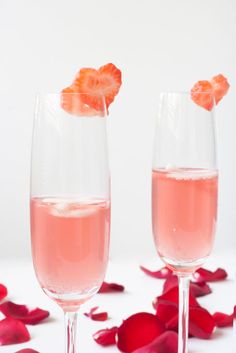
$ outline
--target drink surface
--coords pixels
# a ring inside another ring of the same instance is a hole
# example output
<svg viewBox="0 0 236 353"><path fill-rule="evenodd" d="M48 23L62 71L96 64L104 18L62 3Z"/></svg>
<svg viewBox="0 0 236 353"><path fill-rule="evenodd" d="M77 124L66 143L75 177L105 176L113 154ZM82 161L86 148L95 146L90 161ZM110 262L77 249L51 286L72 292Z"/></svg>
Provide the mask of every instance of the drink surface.
<svg viewBox="0 0 236 353"><path fill-rule="evenodd" d="M47 198L33 198L31 201L31 223L32 251L35 270L39 281L43 289L56 294L61 295L75 293L82 296L94 290L98 289L102 282L105 274L108 257L109 243L110 213L110 206L108 201L100 200L91 200L84 202L78 202L74 200Z"/></svg>
<svg viewBox="0 0 236 353"><path fill-rule="evenodd" d="M181 264L194 262L207 257L210 253L213 245L217 213L217 194L218 178L217 171L213 171L201 169L178 169L168 170L153 170L152 175L152 211L153 231L156 247L159 254L168 264L168 261Z"/></svg>

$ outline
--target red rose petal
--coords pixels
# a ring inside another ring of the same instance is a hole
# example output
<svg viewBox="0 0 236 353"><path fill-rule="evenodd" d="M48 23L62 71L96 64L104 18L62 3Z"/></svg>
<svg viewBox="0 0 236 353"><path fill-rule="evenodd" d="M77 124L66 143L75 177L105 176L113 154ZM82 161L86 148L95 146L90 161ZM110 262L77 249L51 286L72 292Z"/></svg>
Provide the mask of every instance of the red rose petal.
<svg viewBox="0 0 236 353"><path fill-rule="evenodd" d="M23 305L19 305L14 303L10 301L7 301L0 305L0 310L6 317L10 317L14 319L19 320L23 323L26 324L33 325L37 324L49 316L49 312L38 308L30 310L27 306Z"/></svg>
<svg viewBox="0 0 236 353"><path fill-rule="evenodd" d="M1 300L7 296L8 292L6 287L2 284L0 284L0 300Z"/></svg>
<svg viewBox="0 0 236 353"><path fill-rule="evenodd" d="M215 321L212 315L205 309L199 306L200 307L190 307L189 312L189 335L192 336L203 339L209 339L215 327ZM177 315L167 322L166 327L169 330L173 330L177 332L178 330L178 315Z"/></svg>
<svg viewBox="0 0 236 353"><path fill-rule="evenodd" d="M216 326L219 327L228 327L233 326L234 317L234 313L230 315L221 312L217 312L213 314L213 317L216 323Z"/></svg>
<svg viewBox="0 0 236 353"><path fill-rule="evenodd" d="M170 331L166 331L158 337L152 342L148 345L138 349L133 352L134 353L177 353L178 351L178 337L177 333Z"/></svg>
<svg viewBox="0 0 236 353"><path fill-rule="evenodd" d="M193 307L195 308L190 307L189 316L189 332L192 336L204 339L209 339L215 327L215 321L212 315L205 309L201 307Z"/></svg>
<svg viewBox="0 0 236 353"><path fill-rule="evenodd" d="M140 268L143 272L152 277L160 279L166 279L172 276L172 272L169 268L165 267L161 268L161 269L156 271L152 271L142 266L140 266Z"/></svg>
<svg viewBox="0 0 236 353"><path fill-rule="evenodd" d="M22 350L15 352L18 353L38 353L40 352L33 350L35 349L28 348L24 348L26 349L20 349Z"/></svg>
<svg viewBox="0 0 236 353"><path fill-rule="evenodd" d="M104 282L103 283L98 292L99 293L107 293L116 292L120 292L124 291L125 287L122 285L116 283L112 283Z"/></svg>
<svg viewBox="0 0 236 353"><path fill-rule="evenodd" d="M206 295L211 293L211 290L208 284L204 282L192 282L191 280L190 285L190 290L191 294L195 297L198 297ZM171 275L173 276L168 277L165 282L163 288L163 293L169 292L168 291L172 288L178 286L178 277L175 275Z"/></svg>
<svg viewBox="0 0 236 353"><path fill-rule="evenodd" d="M1 321L0 322L0 345L5 345L21 343L25 342L30 340L30 335L26 327L21 321L10 318L6 318Z"/></svg>
<svg viewBox="0 0 236 353"><path fill-rule="evenodd" d="M156 310L156 314L163 322L167 323L171 320L177 315L178 315L178 305L174 303L170 302L160 301L157 306Z"/></svg>
<svg viewBox="0 0 236 353"><path fill-rule="evenodd" d="M113 327L109 329L103 329L98 331L94 334L93 335L94 340L99 344L103 346L107 346L116 344L116 336L118 331L118 327Z"/></svg>
<svg viewBox="0 0 236 353"><path fill-rule="evenodd" d="M203 281L208 282L212 282L216 281L223 280L228 276L226 271L224 269L220 268L219 268L215 271L211 271L203 268L199 268L194 274L194 278L197 282L201 282Z"/></svg>
<svg viewBox="0 0 236 353"><path fill-rule="evenodd" d="M95 307L91 308L91 309L89 313L84 313L84 315L90 318L95 321L106 321L108 318L108 313L106 312L95 313L96 310L97 312L98 307Z"/></svg>
<svg viewBox="0 0 236 353"><path fill-rule="evenodd" d="M205 282L204 281L200 282L192 282L191 280L190 286L190 290L193 296L196 297L204 296L210 294L212 291L208 284Z"/></svg>
<svg viewBox="0 0 236 353"><path fill-rule="evenodd" d="M166 292L159 296L155 299L153 304L155 309L157 307L158 303L160 300L163 301L172 302L178 304L179 300L179 290L177 285ZM199 306L199 304L195 298L190 291L189 300L189 305L192 306Z"/></svg>
<svg viewBox="0 0 236 353"><path fill-rule="evenodd" d="M131 316L127 319L126 319L118 329L118 336L117 345L118 349L125 353L129 353L152 342L156 338L164 332L165 328L163 322L156 316L152 314L144 312L140 312Z"/></svg>

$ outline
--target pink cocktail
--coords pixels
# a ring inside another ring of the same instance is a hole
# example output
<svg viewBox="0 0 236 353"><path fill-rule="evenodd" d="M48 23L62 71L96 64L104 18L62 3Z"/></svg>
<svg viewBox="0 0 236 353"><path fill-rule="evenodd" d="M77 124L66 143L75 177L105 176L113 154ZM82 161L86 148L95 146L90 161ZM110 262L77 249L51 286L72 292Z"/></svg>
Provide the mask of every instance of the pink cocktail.
<svg viewBox="0 0 236 353"><path fill-rule="evenodd" d="M104 200L93 200L78 202L73 200L49 198L33 198L31 201L31 225L32 249L35 269L39 281L43 289L60 304L69 307L84 301L88 297L96 292L102 283L107 265L109 245L110 209L109 202ZM62 299L67 297L66 303L60 301L60 296Z"/></svg>
<svg viewBox="0 0 236 353"><path fill-rule="evenodd" d="M215 231L217 211L217 194L218 176L216 171L197 169L175 169L171 170L153 170L152 175L152 203L153 233L157 249L160 255L169 266L173 263L176 270L178 262L182 269L185 265L191 267L191 263L195 263L196 266L203 261L210 254L213 244Z"/></svg>

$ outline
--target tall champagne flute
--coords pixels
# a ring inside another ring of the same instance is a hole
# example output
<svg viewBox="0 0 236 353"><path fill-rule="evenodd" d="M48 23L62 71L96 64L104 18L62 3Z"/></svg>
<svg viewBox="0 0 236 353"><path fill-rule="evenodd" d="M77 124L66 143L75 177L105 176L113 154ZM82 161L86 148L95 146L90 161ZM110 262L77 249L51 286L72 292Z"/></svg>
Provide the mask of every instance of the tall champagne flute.
<svg viewBox="0 0 236 353"><path fill-rule="evenodd" d="M178 353L187 353L189 300L189 287L190 279L195 270L205 262L212 250L216 224L218 175L216 159L216 150L214 116L214 109L207 110L193 102L190 93L162 93L160 99L159 113L156 126L154 142L152 180L152 211L153 231L156 248L159 255L166 265L177 274L179 281L179 332ZM215 100L211 97L213 106Z"/></svg>
<svg viewBox="0 0 236 353"><path fill-rule="evenodd" d="M63 97L71 112L76 111L80 108L80 116L75 116L62 109L62 96L58 94L39 95L37 102L32 145L31 186L31 233L33 262L37 278L44 292L62 308L65 314L66 332L66 353L76 353L76 329L77 313L80 306L98 291L103 281L107 265L109 246L110 220L110 186L107 147L106 124L106 108L99 112L91 111L83 103L82 95L78 93L65 93Z"/></svg>

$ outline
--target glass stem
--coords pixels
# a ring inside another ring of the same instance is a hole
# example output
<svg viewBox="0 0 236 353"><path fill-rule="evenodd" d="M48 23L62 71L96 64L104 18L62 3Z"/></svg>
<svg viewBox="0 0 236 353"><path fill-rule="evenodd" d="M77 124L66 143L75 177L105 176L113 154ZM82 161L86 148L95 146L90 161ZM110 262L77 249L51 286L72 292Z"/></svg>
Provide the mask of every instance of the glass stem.
<svg viewBox="0 0 236 353"><path fill-rule="evenodd" d="M187 353L188 351L188 339L189 317L189 292L190 280L191 276L184 274L178 274L179 286L179 315L178 336L178 353Z"/></svg>
<svg viewBox="0 0 236 353"><path fill-rule="evenodd" d="M66 348L65 352L68 353L76 353L76 337L77 319L77 312L65 312L65 321L66 339Z"/></svg>

